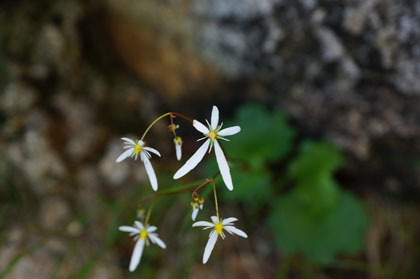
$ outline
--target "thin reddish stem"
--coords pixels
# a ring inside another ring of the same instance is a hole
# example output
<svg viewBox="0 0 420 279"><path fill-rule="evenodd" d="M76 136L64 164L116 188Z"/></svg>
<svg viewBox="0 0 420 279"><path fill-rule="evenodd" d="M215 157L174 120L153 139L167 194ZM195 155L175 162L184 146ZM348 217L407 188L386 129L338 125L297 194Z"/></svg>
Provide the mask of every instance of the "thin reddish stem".
<svg viewBox="0 0 420 279"><path fill-rule="evenodd" d="M190 118L182 114L174 112L169 112L172 114L176 116L178 116L190 122L191 123L193 123L193 119Z"/></svg>
<svg viewBox="0 0 420 279"><path fill-rule="evenodd" d="M138 205L141 209L142 203L146 200L156 198L157 198L164 195L176 194L186 192L191 190L194 189L193 194L194 195L195 194L196 196L196 191L203 187L216 178L219 174L219 172L217 172L213 177L198 186L193 186L178 190L170 191L170 190L166 192L156 193L145 196L138 201Z"/></svg>
<svg viewBox="0 0 420 279"><path fill-rule="evenodd" d="M201 184L194 189L193 194L194 195L197 197L199 197L197 193L198 190L202 188L209 183L215 180L215 179L219 174L220 172L218 171L213 177L209 179L205 182Z"/></svg>

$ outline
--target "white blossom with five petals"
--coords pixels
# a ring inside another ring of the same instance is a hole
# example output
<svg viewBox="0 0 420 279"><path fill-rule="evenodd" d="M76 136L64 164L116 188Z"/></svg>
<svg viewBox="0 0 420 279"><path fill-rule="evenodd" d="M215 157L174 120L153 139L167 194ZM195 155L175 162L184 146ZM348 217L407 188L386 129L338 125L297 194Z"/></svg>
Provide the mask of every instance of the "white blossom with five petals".
<svg viewBox="0 0 420 279"><path fill-rule="evenodd" d="M211 117L211 125L206 119L208 126L207 127L197 120L193 120L193 126L205 136L197 141L207 139L202 145L192 156L175 174L173 178L178 179L186 174L196 167L203 158L206 152L211 152L213 145L216 155L216 159L223 181L229 190L233 190L233 184L228 163L218 140L219 139L229 141L223 137L234 135L240 132L241 128L237 126L221 129L223 124L223 123L218 127L219 119L219 111L217 107L213 106Z"/></svg>
<svg viewBox="0 0 420 279"><path fill-rule="evenodd" d="M160 157L160 153L155 149L150 147L144 146L146 142L139 140L136 142L131 139L127 138L121 138L125 144L124 149L128 149L122 153L116 160L117 164L122 161L129 157L134 157L136 161L138 156L139 156L144 165L151 185L154 191L157 191L158 185L156 175L152 166L150 162L151 154L148 152L152 152Z"/></svg>
<svg viewBox="0 0 420 279"><path fill-rule="evenodd" d="M216 216L211 216L212 222L202 221L197 222L192 225L193 227L204 226L206 229L213 228L209 234L209 238L204 251L203 258L203 264L205 264L208 260L214 247L219 235L220 235L223 240L226 237L223 231L224 230L231 234L235 234L240 236L244 238L248 237L246 233L241 230L234 227L232 223L238 220L238 219L234 217L230 217L225 219L220 219Z"/></svg>
<svg viewBox="0 0 420 279"><path fill-rule="evenodd" d="M141 259L145 243L148 247L149 243L149 239L153 244L156 244L165 250L166 246L165 243L161 240L155 232L158 228L155 226L150 226L148 225L144 226L140 221L135 221L133 226L120 226L119 229L120 231L129 232L131 237L133 235L136 242L135 246L133 250L130 262L129 269L131 272L135 270L139 264Z"/></svg>

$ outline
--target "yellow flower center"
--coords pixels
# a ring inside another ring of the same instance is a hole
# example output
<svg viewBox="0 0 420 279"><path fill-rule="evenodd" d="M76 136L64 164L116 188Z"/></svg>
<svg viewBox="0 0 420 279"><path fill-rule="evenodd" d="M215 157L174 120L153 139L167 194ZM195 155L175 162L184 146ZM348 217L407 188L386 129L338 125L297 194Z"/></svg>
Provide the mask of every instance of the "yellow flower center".
<svg viewBox="0 0 420 279"><path fill-rule="evenodd" d="M139 144L136 144L134 147L134 154L137 155L139 154L137 153L140 153L143 147L144 146L140 146Z"/></svg>
<svg viewBox="0 0 420 279"><path fill-rule="evenodd" d="M142 230L140 233L140 237L141 239L145 239L146 238L148 233L147 232L146 230Z"/></svg>
<svg viewBox="0 0 420 279"><path fill-rule="evenodd" d="M221 233L223 229L223 225L221 223L217 223L219 224L216 224L215 229L218 234L222 234Z"/></svg>
<svg viewBox="0 0 420 279"><path fill-rule="evenodd" d="M208 136L211 140L215 140L217 136L217 133L215 131L211 131L208 133Z"/></svg>

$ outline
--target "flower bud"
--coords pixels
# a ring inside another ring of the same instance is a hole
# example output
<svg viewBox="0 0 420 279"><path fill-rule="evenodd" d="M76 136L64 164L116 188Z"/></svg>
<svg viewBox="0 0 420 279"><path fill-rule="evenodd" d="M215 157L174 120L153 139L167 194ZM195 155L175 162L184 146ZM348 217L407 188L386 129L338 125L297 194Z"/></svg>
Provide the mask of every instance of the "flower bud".
<svg viewBox="0 0 420 279"><path fill-rule="evenodd" d="M182 154L182 138L178 136L174 138L175 149L176 151L176 156L178 161L181 160Z"/></svg>
<svg viewBox="0 0 420 279"><path fill-rule="evenodd" d="M179 125L171 124L168 126L168 129L169 131L174 133L176 129L180 128L179 127Z"/></svg>

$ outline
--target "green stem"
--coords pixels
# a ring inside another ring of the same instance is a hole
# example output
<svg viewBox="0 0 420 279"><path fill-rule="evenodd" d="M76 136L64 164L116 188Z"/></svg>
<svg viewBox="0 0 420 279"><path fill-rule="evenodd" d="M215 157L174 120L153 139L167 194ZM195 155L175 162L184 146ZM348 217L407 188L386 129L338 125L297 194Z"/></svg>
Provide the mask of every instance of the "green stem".
<svg viewBox="0 0 420 279"><path fill-rule="evenodd" d="M140 205L141 203L141 202L152 198L157 198L164 195L176 194L182 192L188 191L189 190L194 189L198 182L193 182L195 183L190 183L186 185L176 187L169 189L159 191L153 194L148 195L140 199Z"/></svg>
<svg viewBox="0 0 420 279"><path fill-rule="evenodd" d="M156 204L157 200L157 198L155 198L151 204L148 210L145 221L145 225L143 226L146 226L147 225L152 211L155 204Z"/></svg>
<svg viewBox="0 0 420 279"><path fill-rule="evenodd" d="M172 114L170 113L172 112L167 112L169 113L166 113L160 116L156 119L148 126L143 135L141 138L142 142L144 138L153 125L157 123L160 120L165 117Z"/></svg>
<svg viewBox="0 0 420 279"><path fill-rule="evenodd" d="M216 191L215 182L213 178L212 182L213 184L213 188L215 203L217 217L220 221L219 215L218 204Z"/></svg>

